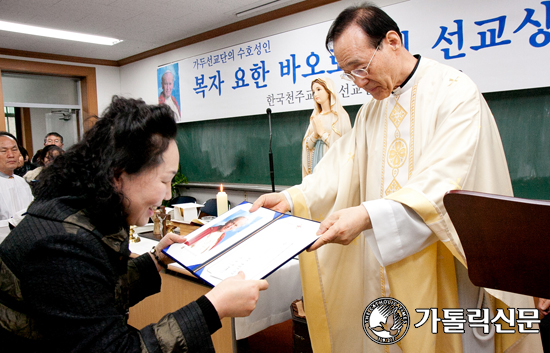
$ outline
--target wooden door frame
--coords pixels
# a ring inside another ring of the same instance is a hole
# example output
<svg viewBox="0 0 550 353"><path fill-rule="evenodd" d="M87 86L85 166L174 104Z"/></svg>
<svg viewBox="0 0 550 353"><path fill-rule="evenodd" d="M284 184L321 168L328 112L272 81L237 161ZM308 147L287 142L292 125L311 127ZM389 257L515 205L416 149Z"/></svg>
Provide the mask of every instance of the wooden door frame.
<svg viewBox="0 0 550 353"><path fill-rule="evenodd" d="M98 115L97 91L96 82L96 72L95 67L58 64L32 61L0 58L0 74L4 71L6 72L31 74L70 77L75 77L81 79L81 91L82 113L84 128L85 131L94 124L87 121L90 117ZM4 109L4 103L1 79L0 80L0 105L2 108L0 111L0 130L6 131Z"/></svg>

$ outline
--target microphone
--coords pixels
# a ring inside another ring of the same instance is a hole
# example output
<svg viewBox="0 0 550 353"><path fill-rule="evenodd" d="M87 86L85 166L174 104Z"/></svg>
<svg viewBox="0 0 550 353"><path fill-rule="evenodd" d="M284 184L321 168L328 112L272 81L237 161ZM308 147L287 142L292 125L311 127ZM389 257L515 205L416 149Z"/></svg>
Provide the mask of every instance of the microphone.
<svg viewBox="0 0 550 353"><path fill-rule="evenodd" d="M267 107L266 112L268 117L269 125L269 155L270 173L272 188L272 192L275 192L274 175L273 155L272 150L272 139L271 118L271 109Z"/></svg>

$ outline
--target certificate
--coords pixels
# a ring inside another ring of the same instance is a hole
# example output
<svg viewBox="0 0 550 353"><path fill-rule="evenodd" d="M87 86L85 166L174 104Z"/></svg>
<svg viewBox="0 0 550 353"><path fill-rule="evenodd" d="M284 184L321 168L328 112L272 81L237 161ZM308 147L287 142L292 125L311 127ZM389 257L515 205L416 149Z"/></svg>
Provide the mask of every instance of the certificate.
<svg viewBox="0 0 550 353"><path fill-rule="evenodd" d="M245 202L232 209L188 235L183 243L175 243L163 250L164 253L210 285L215 286L225 278L236 275L240 271L244 271L246 279L262 279L266 277L288 261L311 245L319 237L315 234L320 226L317 222L277 212L269 209L261 208L250 214L251 203Z"/></svg>

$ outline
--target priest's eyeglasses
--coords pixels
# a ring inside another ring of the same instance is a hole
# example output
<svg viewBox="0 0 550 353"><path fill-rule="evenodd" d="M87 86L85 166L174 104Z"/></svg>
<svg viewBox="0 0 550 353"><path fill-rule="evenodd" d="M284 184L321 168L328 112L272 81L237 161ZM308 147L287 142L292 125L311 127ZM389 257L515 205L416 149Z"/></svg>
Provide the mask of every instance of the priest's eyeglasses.
<svg viewBox="0 0 550 353"><path fill-rule="evenodd" d="M357 78L361 78L363 79L367 78L368 74L368 69L376 53L379 48L379 46L377 46L369 62L365 68L361 69L355 69L350 71L350 73L343 73L341 74L341 78L348 81L355 82L356 77Z"/></svg>

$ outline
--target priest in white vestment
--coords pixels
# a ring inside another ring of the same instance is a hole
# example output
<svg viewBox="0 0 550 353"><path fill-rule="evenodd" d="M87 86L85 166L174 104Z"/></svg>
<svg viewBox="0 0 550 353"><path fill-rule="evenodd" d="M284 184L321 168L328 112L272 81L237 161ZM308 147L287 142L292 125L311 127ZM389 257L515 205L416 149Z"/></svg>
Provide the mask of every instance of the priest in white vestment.
<svg viewBox="0 0 550 353"><path fill-rule="evenodd" d="M393 20L377 7L364 5L344 10L334 22L327 37L327 48L332 48L344 78L348 78L375 98L359 110L354 128L335 143L317 166L314 173L304 179L302 183L281 193L264 195L255 202L251 212L260 205L321 221L320 238L310 249L317 251L300 254L300 263L306 315L314 352L514 352L542 352L539 334L518 334L509 334L475 333L465 324L466 334L445 334L440 321L437 335L431 332L432 317L420 328L413 327L424 317L414 309L438 308L441 319L443 308L507 307L534 308L533 297L483 290L472 285L465 273L466 260L458 237L443 205L443 196L448 190L463 189L505 195L513 195L507 164L496 124L487 104L475 84L462 72L423 57L411 55L403 46L400 30ZM406 306L410 314L409 330L401 341L391 347L372 342L363 331L362 314L369 303L380 297L394 297Z"/></svg>
<svg viewBox="0 0 550 353"><path fill-rule="evenodd" d="M9 225L15 226L21 219L23 214L33 199L30 187L24 179L13 173L16 168L20 154L16 138L12 135L6 132L0 132L0 243L6 237L10 230Z"/></svg>

